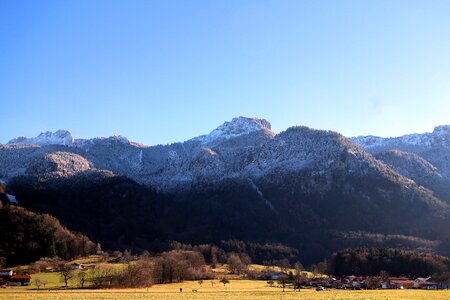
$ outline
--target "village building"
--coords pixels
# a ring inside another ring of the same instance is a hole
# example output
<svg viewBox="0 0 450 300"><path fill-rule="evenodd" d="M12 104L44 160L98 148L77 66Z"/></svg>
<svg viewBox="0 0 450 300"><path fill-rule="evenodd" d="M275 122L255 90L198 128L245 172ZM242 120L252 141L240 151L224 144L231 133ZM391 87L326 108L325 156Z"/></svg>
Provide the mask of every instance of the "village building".
<svg viewBox="0 0 450 300"><path fill-rule="evenodd" d="M413 288L414 284L414 281L408 278L404 277L389 277L386 281L381 282L381 288L384 289L408 289Z"/></svg>
<svg viewBox="0 0 450 300"><path fill-rule="evenodd" d="M71 269L74 270L81 270L85 269L84 265L76 263L72 263L74 264L71 264Z"/></svg>
<svg viewBox="0 0 450 300"><path fill-rule="evenodd" d="M264 273L261 277L262 279L273 280L277 280L284 276L287 276L287 274L283 272L277 271L272 271Z"/></svg>
<svg viewBox="0 0 450 300"><path fill-rule="evenodd" d="M431 290L438 289L438 284L430 277L425 278L421 277L414 279L414 283L413 286L414 288Z"/></svg>
<svg viewBox="0 0 450 300"><path fill-rule="evenodd" d="M15 271L11 270L0 270L0 277L8 277L12 276L16 274Z"/></svg>
<svg viewBox="0 0 450 300"><path fill-rule="evenodd" d="M30 285L31 277L30 275L15 275L7 279L7 285L10 286L26 286Z"/></svg>

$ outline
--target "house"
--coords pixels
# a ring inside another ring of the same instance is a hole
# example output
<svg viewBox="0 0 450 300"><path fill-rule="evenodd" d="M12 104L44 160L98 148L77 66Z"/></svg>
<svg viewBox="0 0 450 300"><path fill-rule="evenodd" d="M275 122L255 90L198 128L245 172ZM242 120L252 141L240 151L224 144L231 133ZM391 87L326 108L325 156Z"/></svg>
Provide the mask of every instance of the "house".
<svg viewBox="0 0 450 300"><path fill-rule="evenodd" d="M364 281L362 280L356 279L358 280L353 280L351 283L351 288L355 290L359 290L359 289L363 288L364 284Z"/></svg>
<svg viewBox="0 0 450 300"><path fill-rule="evenodd" d="M344 281L339 279L335 279L332 284L332 288L341 289L346 289L350 288L350 285L346 284L348 283Z"/></svg>
<svg viewBox="0 0 450 300"><path fill-rule="evenodd" d="M286 276L286 274L282 272L276 271L265 272L261 277L262 279L271 280L277 280L281 278L279 277Z"/></svg>
<svg viewBox="0 0 450 300"><path fill-rule="evenodd" d="M389 277L386 281L381 282L381 288L384 289L399 289L412 288L414 285L414 281L408 278L404 277Z"/></svg>
<svg viewBox="0 0 450 300"><path fill-rule="evenodd" d="M427 278L419 277L414 280L414 282L413 287L416 288L420 288L424 285L425 285L427 280L431 278L429 277Z"/></svg>
<svg viewBox="0 0 450 300"><path fill-rule="evenodd" d="M26 286L30 285L31 277L32 276L26 275L15 275L7 279L7 285L10 286Z"/></svg>
<svg viewBox="0 0 450 300"><path fill-rule="evenodd" d="M436 289L438 288L438 284L430 277L424 278L423 277L419 277L414 280L413 288L425 289L429 290Z"/></svg>
<svg viewBox="0 0 450 300"><path fill-rule="evenodd" d="M342 288L358 289L365 288L365 278L352 275L351 276L347 276L341 279L342 283Z"/></svg>
<svg viewBox="0 0 450 300"><path fill-rule="evenodd" d="M16 274L15 271L11 270L1 270L0 273L0 277L10 277L15 275Z"/></svg>
<svg viewBox="0 0 450 300"><path fill-rule="evenodd" d="M74 264L71 264L71 269L74 270L83 270L85 268L84 265L76 263L72 263Z"/></svg>
<svg viewBox="0 0 450 300"><path fill-rule="evenodd" d="M330 288L333 286L333 282L336 280L334 278L326 277L320 277L318 278L314 278L311 280L311 284L312 286Z"/></svg>

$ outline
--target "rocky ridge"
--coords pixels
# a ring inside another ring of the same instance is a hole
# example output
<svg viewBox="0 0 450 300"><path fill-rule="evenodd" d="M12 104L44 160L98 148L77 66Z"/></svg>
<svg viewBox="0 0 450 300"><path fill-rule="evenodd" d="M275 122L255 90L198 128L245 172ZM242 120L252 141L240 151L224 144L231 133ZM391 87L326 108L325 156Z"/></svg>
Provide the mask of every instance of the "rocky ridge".
<svg viewBox="0 0 450 300"><path fill-rule="evenodd" d="M313 261L335 250L354 245L402 245L434 250L446 248L450 238L446 229L450 223L450 197L443 185L433 185L437 178L446 178L446 172L423 154L446 160L440 155L449 149L444 145L433 146L409 143L418 151L391 150L375 153L355 144L353 140L332 131L316 130L301 126L292 127L280 133L274 133L266 120L240 117L224 123L209 134L183 142L166 145L147 146L132 142L120 136L85 140L76 140L70 145L52 144L12 144L0 145L0 177L8 181L11 191L25 207L53 214L77 230L88 233L113 246L118 235L130 236L130 243L140 239L142 247L149 247L153 240L174 240L196 243L212 242L223 239L234 239L282 242L298 248ZM119 213L122 221L136 220L132 231L119 226L113 235L109 229ZM90 219L81 218L86 212L79 207L80 202L93 208ZM107 220L100 227L96 219ZM436 130L440 135L445 136L445 130ZM415 137L420 141L427 137Z"/></svg>
<svg viewBox="0 0 450 300"><path fill-rule="evenodd" d="M48 174L68 176L89 170L109 170L116 174L126 176L144 184L156 187L160 190L173 191L182 188L188 188L194 184L218 182L225 179L238 178L254 181L267 174L282 171L293 172L308 169L319 174L324 174L337 166L346 168L347 172L363 174L372 169L400 178L407 185L410 181L405 168L396 164L380 163L383 159L376 160L357 145L374 154L387 150L398 149L415 153L428 170L433 170L443 177L450 173L450 163L438 170L431 160L426 160L437 148L441 151L450 151L450 146L446 147L450 140L450 126L439 126L431 133L410 135L397 138L361 137L349 139L335 132L310 129L306 127L292 127L278 134L271 130L271 125L267 120L254 118L239 117L223 124L208 134L184 142L167 145L146 146L129 140L119 135L107 138L81 139L74 140L68 131L60 130L54 133L44 133L35 138L17 138L4 145L0 145L0 178L6 179L19 175L29 175ZM343 155L356 158L347 161L344 167L341 162ZM403 175L399 177L397 172Z"/></svg>
<svg viewBox="0 0 450 300"><path fill-rule="evenodd" d="M33 138L19 137L12 140L7 143L10 144L25 144L29 145L33 144L40 145L62 145L69 146L73 144L74 140L70 132L66 130L59 130L55 132L44 132Z"/></svg>
<svg viewBox="0 0 450 300"><path fill-rule="evenodd" d="M432 133L412 134L391 138L385 138L373 136L363 136L351 138L353 142L372 154L377 154L389 150L399 150L405 153L407 152L414 153L435 167L440 174L446 178L450 178L450 126L447 125L435 127Z"/></svg>

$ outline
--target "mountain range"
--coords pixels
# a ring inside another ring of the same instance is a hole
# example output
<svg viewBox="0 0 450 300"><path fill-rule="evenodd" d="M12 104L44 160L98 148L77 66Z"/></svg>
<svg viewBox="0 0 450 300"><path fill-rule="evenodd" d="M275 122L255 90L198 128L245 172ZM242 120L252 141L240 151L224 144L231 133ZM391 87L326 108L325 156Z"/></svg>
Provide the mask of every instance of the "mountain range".
<svg viewBox="0 0 450 300"><path fill-rule="evenodd" d="M261 243L281 243L297 249L304 263L315 262L342 248L364 246L385 246L424 250L446 255L450 254L450 134L450 126L439 126L431 133L415 134L394 138L385 138L370 136L347 138L338 133L295 126L277 134L273 131L269 122L263 119L239 117L226 122L208 134L183 142L166 145L147 146L119 136L89 139L74 139L68 131L46 132L34 138L20 137L0 146L0 179L7 181L7 193L15 196L20 205L35 211L54 215L65 225L108 247L156 250L170 240L198 244L236 239Z"/></svg>

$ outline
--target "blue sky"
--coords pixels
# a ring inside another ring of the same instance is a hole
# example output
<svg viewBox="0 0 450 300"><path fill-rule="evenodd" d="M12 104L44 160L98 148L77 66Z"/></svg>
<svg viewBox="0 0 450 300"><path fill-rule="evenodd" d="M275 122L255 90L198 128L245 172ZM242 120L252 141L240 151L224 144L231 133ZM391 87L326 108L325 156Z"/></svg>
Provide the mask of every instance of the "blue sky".
<svg viewBox="0 0 450 300"><path fill-rule="evenodd" d="M305 125L313 128L334 130L349 136L371 134L385 136L394 136L407 133L431 131L435 125L450 124L450 1L403 1L397 0L309 1L194 1L111 1L46 1L0 0L0 143L17 136L34 136L46 130L69 129L75 137L109 136L119 134L150 145L180 141L206 133L235 116L258 116L270 121L274 130L279 132L293 125Z"/></svg>

